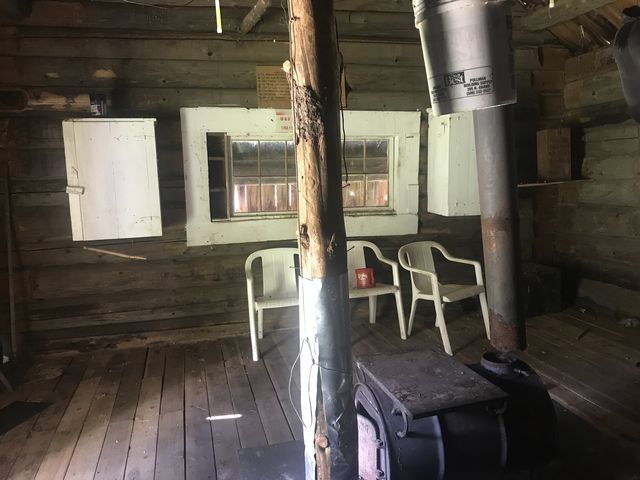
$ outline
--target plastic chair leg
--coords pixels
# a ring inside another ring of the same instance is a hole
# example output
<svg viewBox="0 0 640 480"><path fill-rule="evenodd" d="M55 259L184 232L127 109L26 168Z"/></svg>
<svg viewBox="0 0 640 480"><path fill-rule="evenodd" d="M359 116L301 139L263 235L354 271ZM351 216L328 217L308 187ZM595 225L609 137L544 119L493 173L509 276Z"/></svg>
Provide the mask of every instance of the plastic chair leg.
<svg viewBox="0 0 640 480"><path fill-rule="evenodd" d="M447 354L452 355L452 350L448 334L444 317L443 306L441 302L434 298L434 302L436 314L436 323L439 327L443 342L444 349Z"/></svg>
<svg viewBox="0 0 640 480"><path fill-rule="evenodd" d="M250 334L251 339L252 355L253 361L259 361L258 341L257 336L256 328L255 311L252 307L249 310Z"/></svg>
<svg viewBox="0 0 640 480"><path fill-rule="evenodd" d="M377 296L370 296L368 297L369 301L369 323L371 324L375 324L376 322L377 299Z"/></svg>
<svg viewBox="0 0 640 480"><path fill-rule="evenodd" d="M488 311L488 307L487 302L486 295L484 292L479 294L479 298L481 307L481 309L486 331L487 339L490 339L490 325Z"/></svg>
<svg viewBox="0 0 640 480"><path fill-rule="evenodd" d="M410 336L412 331L415 316L417 305L417 301L419 300L414 298L413 300L412 298L412 305L410 315L407 332L407 336Z"/></svg>
<svg viewBox="0 0 640 480"><path fill-rule="evenodd" d="M263 314L264 310L259 308L258 313L258 338L261 339L263 338Z"/></svg>
<svg viewBox="0 0 640 480"><path fill-rule="evenodd" d="M404 312L402 301L401 292L396 290L395 295L396 304L397 308L397 312L399 324L401 339L406 340L407 336Z"/></svg>

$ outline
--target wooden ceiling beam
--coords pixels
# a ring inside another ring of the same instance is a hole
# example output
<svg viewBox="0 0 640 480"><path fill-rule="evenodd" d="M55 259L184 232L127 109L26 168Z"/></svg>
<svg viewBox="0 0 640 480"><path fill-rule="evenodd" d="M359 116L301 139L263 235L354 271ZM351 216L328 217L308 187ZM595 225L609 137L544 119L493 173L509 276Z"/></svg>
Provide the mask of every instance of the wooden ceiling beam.
<svg viewBox="0 0 640 480"><path fill-rule="evenodd" d="M335 0L335 6L334 7L336 11L366 11L389 12L398 12L411 13L413 12L411 0ZM185 6L186 7L212 7L211 0L134 0L140 3L148 3L168 8ZM221 5L223 9L236 8L252 8L257 0L223 0ZM92 0L105 3L128 4L132 4L124 0ZM281 4L278 2L277 7Z"/></svg>
<svg viewBox="0 0 640 480"><path fill-rule="evenodd" d="M572 20L582 15L615 2L615 0L558 0L554 8L548 8L548 6L538 8L527 14L522 17L521 26L528 31L539 31L551 27L560 23Z"/></svg>
<svg viewBox="0 0 640 480"><path fill-rule="evenodd" d="M253 28L262 18L267 10L272 4L272 0L257 0L256 4L252 8L242 21L239 28L239 32L243 34L249 33Z"/></svg>

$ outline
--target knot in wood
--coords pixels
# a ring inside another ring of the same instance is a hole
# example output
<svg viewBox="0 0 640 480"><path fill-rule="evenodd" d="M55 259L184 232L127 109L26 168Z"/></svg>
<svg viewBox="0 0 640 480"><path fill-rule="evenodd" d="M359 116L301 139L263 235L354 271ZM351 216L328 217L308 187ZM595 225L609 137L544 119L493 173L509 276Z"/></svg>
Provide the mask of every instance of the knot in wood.
<svg viewBox="0 0 640 480"><path fill-rule="evenodd" d="M321 449L327 449L329 446L329 441L326 435L322 434L316 434L315 439L315 445Z"/></svg>
<svg viewBox="0 0 640 480"><path fill-rule="evenodd" d="M308 249L310 244L310 241L308 233L308 228L306 224L302 224L299 228L299 241L301 248Z"/></svg>

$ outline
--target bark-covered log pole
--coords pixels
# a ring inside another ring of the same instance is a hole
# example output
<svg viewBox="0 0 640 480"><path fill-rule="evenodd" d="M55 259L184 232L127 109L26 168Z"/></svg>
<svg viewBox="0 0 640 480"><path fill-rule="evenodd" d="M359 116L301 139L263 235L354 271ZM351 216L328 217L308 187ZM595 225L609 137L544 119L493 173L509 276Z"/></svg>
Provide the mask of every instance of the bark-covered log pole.
<svg viewBox="0 0 640 480"><path fill-rule="evenodd" d="M301 404L304 434L306 480L353 480L358 478L357 429L351 375L352 368L345 230L342 199L340 117L340 67L335 20L332 0L289 0L290 32L290 60L284 67L290 79L294 127L298 194L298 236L300 252L300 352Z"/></svg>

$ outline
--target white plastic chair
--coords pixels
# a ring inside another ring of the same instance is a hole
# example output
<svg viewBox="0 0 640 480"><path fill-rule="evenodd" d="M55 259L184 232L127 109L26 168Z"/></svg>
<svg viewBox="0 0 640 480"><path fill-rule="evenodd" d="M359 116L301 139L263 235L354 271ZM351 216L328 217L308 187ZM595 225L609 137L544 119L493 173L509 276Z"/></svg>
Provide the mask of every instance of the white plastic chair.
<svg viewBox="0 0 640 480"><path fill-rule="evenodd" d="M444 317L444 304L457 301L475 296L479 296L487 337L490 338L488 311L481 266L479 262L451 256L441 244L429 241L422 241L408 244L401 247L398 254L400 265L411 273L412 287L412 304L408 327L408 334L411 334L418 300L422 299L434 302L436 314L436 325L440 329L445 351L452 356L452 351ZM473 266L475 271L476 285L439 284L432 253L434 248L440 251L445 258L449 261Z"/></svg>
<svg viewBox="0 0 640 480"><path fill-rule="evenodd" d="M299 301L297 288L295 258L298 254L298 248L273 248L256 251L249 256L245 263L250 330L253 361L259 361L258 338L263 338L263 313L264 309L280 308L298 305ZM257 258L261 258L263 283L263 296L256 297L254 291L252 264ZM255 315L257 311L258 323L256 330Z"/></svg>
<svg viewBox="0 0 640 480"><path fill-rule="evenodd" d="M398 263L383 256L380 250L374 243L366 241L347 241L347 247L349 286L349 299L368 297L369 301L369 323L374 324L376 320L377 296L389 294L394 294L395 296L401 338L406 340L406 332L404 312L402 302L399 275ZM366 267L365 252L365 248L371 249L380 262L391 266L393 277L393 284L391 285L376 282L375 287L367 288L357 288L356 283L356 269Z"/></svg>

